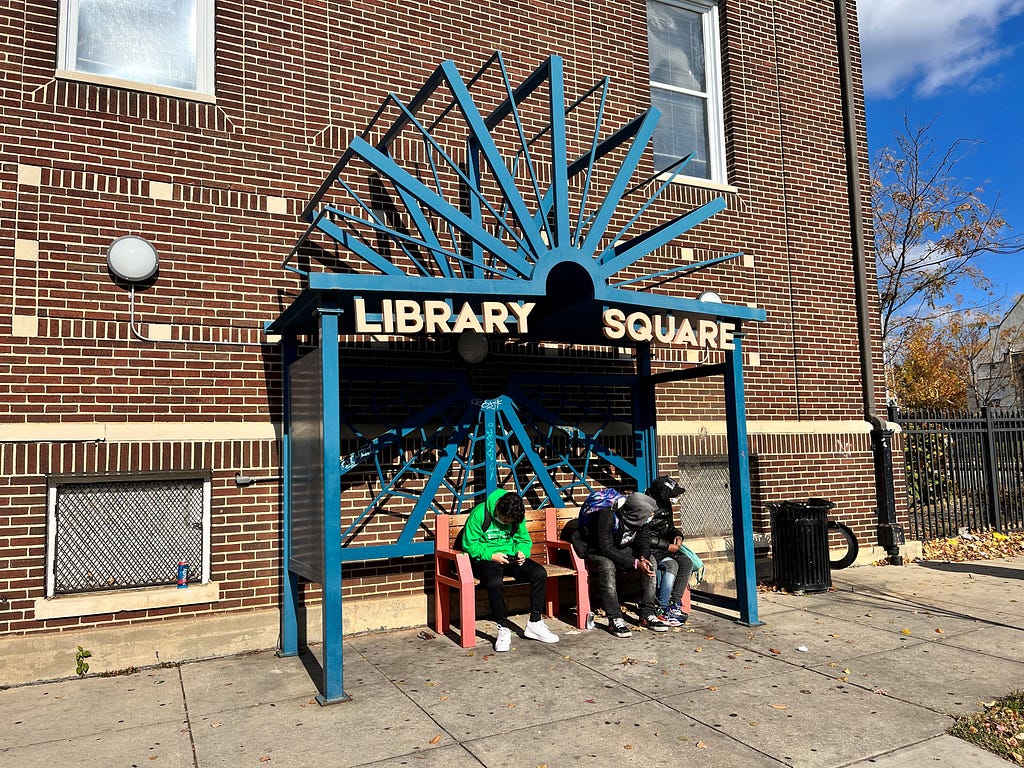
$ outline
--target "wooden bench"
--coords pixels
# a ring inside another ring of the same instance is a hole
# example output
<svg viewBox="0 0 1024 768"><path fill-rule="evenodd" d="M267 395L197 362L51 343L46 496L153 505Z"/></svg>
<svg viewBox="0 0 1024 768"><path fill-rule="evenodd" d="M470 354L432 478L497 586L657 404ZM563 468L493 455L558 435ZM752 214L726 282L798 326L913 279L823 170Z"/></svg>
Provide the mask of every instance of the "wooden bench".
<svg viewBox="0 0 1024 768"><path fill-rule="evenodd" d="M435 630L440 634L449 633L451 626L451 591L455 590L459 596L459 641L462 648L470 648L476 646L476 599L475 588L479 582L473 576L469 555L456 548L456 541L469 515L454 516L439 514L436 519L435 568ZM527 510L526 521L533 543L530 557L544 566L548 577L546 587L546 616L553 617L559 613L559 582L562 577L570 577L574 579L576 604L576 627L584 629L590 608L589 585L585 563L574 551L569 541L562 538L561 534L567 521L576 519L576 509L547 508L540 510ZM511 577L506 577L506 582L512 582Z"/></svg>

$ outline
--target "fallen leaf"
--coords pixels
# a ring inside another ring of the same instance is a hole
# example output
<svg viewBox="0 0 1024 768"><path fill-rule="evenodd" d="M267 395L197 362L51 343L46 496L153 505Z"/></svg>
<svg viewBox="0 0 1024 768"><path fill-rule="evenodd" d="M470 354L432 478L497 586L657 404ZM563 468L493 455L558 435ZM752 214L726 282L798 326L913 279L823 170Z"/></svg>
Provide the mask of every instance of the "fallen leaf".
<svg viewBox="0 0 1024 768"><path fill-rule="evenodd" d="M944 632L944 630L940 628L936 628L935 631L936 633L943 634Z"/></svg>
<svg viewBox="0 0 1024 768"><path fill-rule="evenodd" d="M440 702L441 701L445 701L449 700L449 696L445 695L443 695L439 697Z"/></svg>
<svg viewBox="0 0 1024 768"><path fill-rule="evenodd" d="M628 750L632 750L634 748L633 745L629 744L625 744L627 745L624 745L624 749Z"/></svg>
<svg viewBox="0 0 1024 768"><path fill-rule="evenodd" d="M707 690L714 692L718 692L718 687L713 685L707 687Z"/></svg>
<svg viewBox="0 0 1024 768"><path fill-rule="evenodd" d="M259 758L259 761L265 763L265 762L269 762L272 758L268 755L264 755Z"/></svg>
<svg viewBox="0 0 1024 768"><path fill-rule="evenodd" d="M596 702L593 698L584 700L584 703L593 704L597 703Z"/></svg>
<svg viewBox="0 0 1024 768"><path fill-rule="evenodd" d="M506 704L506 708L510 708L508 709L515 708L517 705L514 703L511 702Z"/></svg>
<svg viewBox="0 0 1024 768"><path fill-rule="evenodd" d="M769 651L773 654L777 655L781 654L781 650L776 648L769 648Z"/></svg>
<svg viewBox="0 0 1024 768"><path fill-rule="evenodd" d="M900 633L904 635L910 635L912 631L908 628L904 628L900 630Z"/></svg>
<svg viewBox="0 0 1024 768"><path fill-rule="evenodd" d="M218 728L222 726L222 722L215 722L210 725L211 728Z"/></svg>
<svg viewBox="0 0 1024 768"><path fill-rule="evenodd" d="M811 694L812 692L811 690L807 689L801 689L800 693L801 692L803 694Z"/></svg>
<svg viewBox="0 0 1024 768"><path fill-rule="evenodd" d="M703 651L703 647L701 646L697 646L694 648L694 652L696 653L700 653Z"/></svg>
<svg viewBox="0 0 1024 768"><path fill-rule="evenodd" d="M662 669L661 672L662 675L667 675L669 674L668 670L664 669Z"/></svg>
<svg viewBox="0 0 1024 768"><path fill-rule="evenodd" d="M442 737L440 734L438 734L431 738L428 743L432 745L436 745L437 744L441 741Z"/></svg>
<svg viewBox="0 0 1024 768"><path fill-rule="evenodd" d="M701 749L705 749L706 747L705 743L701 741L697 741L695 745L696 747Z"/></svg>
<svg viewBox="0 0 1024 768"><path fill-rule="evenodd" d="M851 674L851 670L849 669L843 669L842 671L844 675L848 675Z"/></svg>
<svg viewBox="0 0 1024 768"><path fill-rule="evenodd" d="M780 704L771 704L770 707L777 710L783 710L788 709L788 705Z"/></svg>

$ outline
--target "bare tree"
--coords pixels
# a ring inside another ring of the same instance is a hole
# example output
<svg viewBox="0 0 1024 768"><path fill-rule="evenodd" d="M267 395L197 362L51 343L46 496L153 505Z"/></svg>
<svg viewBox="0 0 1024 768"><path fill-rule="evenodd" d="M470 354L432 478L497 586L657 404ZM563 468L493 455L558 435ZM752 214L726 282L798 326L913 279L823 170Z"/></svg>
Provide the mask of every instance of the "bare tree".
<svg viewBox="0 0 1024 768"><path fill-rule="evenodd" d="M937 148L929 133L934 120L919 128L912 128L905 116L903 131L896 135L896 149L884 148L878 155L872 167L872 192L880 308L886 368L890 369L899 358L910 332L920 321L939 321L950 307L942 305L965 279L979 289L988 289L991 283L975 262L985 254L1009 254L1024 251L1024 238L1011 235L1007 222L998 211L998 195L990 204L983 200L983 187L969 188L955 171L967 148L976 142L960 138L943 151Z"/></svg>

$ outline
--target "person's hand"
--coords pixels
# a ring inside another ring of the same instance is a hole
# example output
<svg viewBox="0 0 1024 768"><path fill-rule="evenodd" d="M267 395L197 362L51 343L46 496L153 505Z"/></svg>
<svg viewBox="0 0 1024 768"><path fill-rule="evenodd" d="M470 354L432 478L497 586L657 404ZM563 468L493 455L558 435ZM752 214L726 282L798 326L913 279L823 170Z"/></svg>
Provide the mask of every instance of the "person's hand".
<svg viewBox="0 0 1024 768"><path fill-rule="evenodd" d="M508 556L508 562L511 564L521 564L525 559L521 552L516 552Z"/></svg>
<svg viewBox="0 0 1024 768"><path fill-rule="evenodd" d="M671 555L678 552L680 548L679 542L678 540L668 545L667 550Z"/></svg>
<svg viewBox="0 0 1024 768"><path fill-rule="evenodd" d="M640 558L638 561L638 570L642 573L648 576L653 575L654 571L653 567L650 561L645 558Z"/></svg>
<svg viewBox="0 0 1024 768"><path fill-rule="evenodd" d="M503 553L496 553L492 555L491 560L500 564L509 564L510 560L509 556Z"/></svg>

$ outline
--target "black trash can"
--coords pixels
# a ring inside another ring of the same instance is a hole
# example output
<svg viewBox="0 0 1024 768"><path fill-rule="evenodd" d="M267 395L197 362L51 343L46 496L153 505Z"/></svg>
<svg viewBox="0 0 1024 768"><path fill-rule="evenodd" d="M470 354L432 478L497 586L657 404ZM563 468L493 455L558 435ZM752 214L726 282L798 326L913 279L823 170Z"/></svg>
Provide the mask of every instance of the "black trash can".
<svg viewBox="0 0 1024 768"><path fill-rule="evenodd" d="M825 499L809 499L805 501L790 501L770 505L774 581L777 586L790 591L814 592L827 590L832 586L828 536L828 513L836 504Z"/></svg>

